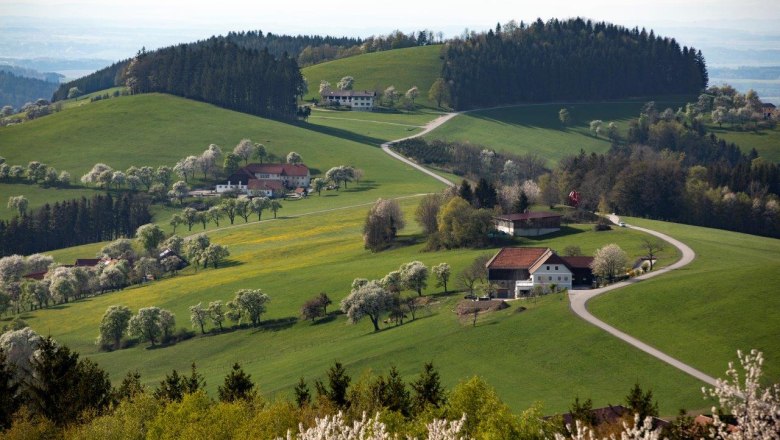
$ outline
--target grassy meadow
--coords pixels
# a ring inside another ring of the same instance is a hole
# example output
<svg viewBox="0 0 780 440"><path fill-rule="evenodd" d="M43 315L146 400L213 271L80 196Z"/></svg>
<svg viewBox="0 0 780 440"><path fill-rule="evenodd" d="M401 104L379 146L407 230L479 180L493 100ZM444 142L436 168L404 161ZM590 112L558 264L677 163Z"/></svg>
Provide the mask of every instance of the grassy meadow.
<svg viewBox="0 0 780 440"><path fill-rule="evenodd" d="M739 131L723 126L712 125L708 128L719 137L729 142L733 142L740 146L744 153L749 153L751 148L755 148L760 156L771 162L780 162L780 128L769 129L756 131Z"/></svg>
<svg viewBox="0 0 780 440"><path fill-rule="evenodd" d="M598 139L590 131L589 126L590 120L599 119L606 123L615 122L621 133L625 134L628 120L638 116L642 107L650 98L642 100L590 103L578 103L530 104L485 110L479 110L461 114L425 136L428 140L437 139L464 142L485 146L497 150L520 154L533 153L546 160L549 167L553 166L562 158L568 155L578 154L581 149L587 152L604 153L610 148L610 142L604 133ZM676 108L684 104L685 98L669 98L655 100L657 108L662 109L669 107ZM559 120L558 111L565 106L570 111L571 123L564 127Z"/></svg>
<svg viewBox="0 0 780 440"><path fill-rule="evenodd" d="M319 97L319 86L322 80L328 81L335 90L338 81L345 76L353 76L355 81L353 90L375 90L381 93L392 84L401 95L415 85L421 93L416 103L424 106L435 107L435 103L429 101L427 95L432 84L440 75L442 64L440 57L441 45L431 45L378 52L321 63L302 69L302 73L308 82L309 92L303 99L308 100Z"/></svg>
<svg viewBox="0 0 780 440"><path fill-rule="evenodd" d="M626 219L629 223L665 232L689 245L696 253L696 259L688 266L675 272L597 297L589 303L589 308L597 317L655 347L715 377L723 377L727 361L736 361L736 350L761 349L765 354L767 376L774 382L780 381L780 321L776 318L780 310L780 298L776 293L780 282L780 240L720 230L632 218Z"/></svg>
<svg viewBox="0 0 780 440"><path fill-rule="evenodd" d="M453 311L462 293L445 296L432 280L424 293L435 298L430 310L401 326L385 325L380 333L372 333L369 321L347 326L344 316L332 315L317 324L297 320L299 307L306 299L324 290L334 301L331 311L346 294L354 277L377 278L416 258L428 265L449 262L455 274L477 257L494 249L422 252L418 228L410 221L416 198L401 200L409 222L398 247L374 255L362 249L361 230L366 207L268 221L210 232L213 241L230 246L231 258L224 268L194 271L190 269L173 278L27 314L23 316L38 332L45 332L98 362L116 381L127 371L139 369L146 384L155 385L172 368L185 369L195 360L207 381L209 391L213 393L233 362L240 361L266 395L289 395L295 382L303 375L312 384L336 359L344 363L355 378L367 369L382 373L393 363L407 379L414 379L424 362L434 360L448 388L470 375L484 376L513 408L520 411L535 401L544 401L548 412L565 411L575 395L593 397L595 405L618 404L636 380L653 389L664 414L673 414L678 407L706 408L699 394L700 383L588 325L571 314L564 295L553 295L534 301L514 301L509 309L480 317L476 327L457 318ZM262 288L271 298L262 329L248 329L197 337L172 346L150 349L145 344L113 352L99 352L94 344L100 318L108 305L123 304L134 310L153 304L174 311L179 327L190 327L188 307L197 303L230 299L239 288ZM577 243L587 255L606 243L617 242L633 256L640 255L640 233L623 228L596 234L589 225L575 225L544 239L521 239L518 244L558 248ZM52 253L60 260L69 261L82 253L94 253L99 244ZM670 250L661 257L661 264L667 264L678 257ZM519 306L529 309L520 313Z"/></svg>
<svg viewBox="0 0 780 440"><path fill-rule="evenodd" d="M362 123L358 112L338 112L338 118L346 113L348 119L311 119L309 123L292 124L268 120L169 95L150 94L134 96L126 96L90 103L19 125L0 128L0 154L11 164L25 165L35 159L61 170L69 170L76 185L80 185L78 179L98 161L123 170L132 165L143 166L174 165L177 160L188 155L199 154L212 143L220 145L224 152L230 151L244 137L264 144L269 152L283 158L290 151L298 151L315 176L323 174L332 166L346 164L365 169L367 183L361 187L361 196L350 199L347 203L360 203L378 198L438 190L439 184L410 167L388 158L377 146L388 140L408 136L418 130L413 126L421 125L437 116L433 111L407 115L377 115L376 123ZM63 190L41 188L35 185L0 184L0 216L7 218L13 214L4 203L11 195L26 195L32 209L44 203L90 194L95 190L79 187ZM331 199L336 205L344 198Z"/></svg>

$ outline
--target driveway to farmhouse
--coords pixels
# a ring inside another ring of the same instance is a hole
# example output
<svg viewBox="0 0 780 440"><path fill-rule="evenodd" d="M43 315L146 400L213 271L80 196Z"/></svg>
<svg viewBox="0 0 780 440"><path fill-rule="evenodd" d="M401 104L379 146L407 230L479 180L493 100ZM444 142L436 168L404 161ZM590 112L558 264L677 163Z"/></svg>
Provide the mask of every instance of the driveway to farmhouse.
<svg viewBox="0 0 780 440"><path fill-rule="evenodd" d="M671 244L681 251L683 257L673 264L643 275L599 289L581 290L572 290L569 294L571 309L576 315L633 346L674 367L704 382L714 386L716 382L714 378L662 352L598 319L587 310L587 302L598 295L652 278L686 266L695 259L695 252L685 244L663 233L640 227L627 225L625 226L657 237ZM609 218L614 224L619 224L619 217L610 214Z"/></svg>
<svg viewBox="0 0 780 440"><path fill-rule="evenodd" d="M629 280L611 285L603 288L586 290L572 290L569 294L571 309L576 315L629 344L676 368L714 387L716 379L710 376L613 327L597 318L588 311L586 305L589 300L603 293L624 287L687 266L695 257L695 252L687 245L663 233L641 227L625 225L629 228L644 232L657 237L671 244L681 251L683 257L673 264ZM445 114L428 123L421 132L408 137L384 143L380 147L391 156L450 186L455 186L452 182L407 158L391 150L390 146L394 143L422 136L437 128L462 112L455 112ZM619 224L619 217L610 214L609 218L614 224Z"/></svg>
<svg viewBox="0 0 780 440"><path fill-rule="evenodd" d="M455 112L453 113L447 113L442 115L425 125L422 131L411 136L391 141L381 144L381 147L383 151L392 157L413 167L424 173L449 186L455 186L454 183L443 177L407 158L391 150L390 146L395 143L410 139L416 138L424 135L437 128L459 114L460 113Z"/></svg>

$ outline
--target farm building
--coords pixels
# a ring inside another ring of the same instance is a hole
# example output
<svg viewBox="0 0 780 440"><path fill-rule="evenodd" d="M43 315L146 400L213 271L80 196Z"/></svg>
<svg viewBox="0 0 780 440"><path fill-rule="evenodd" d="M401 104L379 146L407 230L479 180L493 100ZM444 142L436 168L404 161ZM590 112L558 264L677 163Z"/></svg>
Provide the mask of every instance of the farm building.
<svg viewBox="0 0 780 440"><path fill-rule="evenodd" d="M593 257L561 257L549 248L527 247L517 247L513 248L503 248L486 263L489 282L497 286L497 298L517 298L528 295L535 287L540 287L548 292L554 284L556 289L571 289L577 286L590 286L594 278L590 267Z"/></svg>
<svg viewBox="0 0 780 440"><path fill-rule="evenodd" d="M334 90L327 90L322 93L322 98L327 104L349 107L353 110L364 111L371 111L373 108L374 100L376 97L376 92L372 91Z"/></svg>
<svg viewBox="0 0 780 440"><path fill-rule="evenodd" d="M494 217L494 222L497 230L501 231L514 236L539 236L559 231L561 226L561 214L550 212L526 212L528 213L511 214Z"/></svg>
<svg viewBox="0 0 780 440"><path fill-rule="evenodd" d="M227 182L216 186L216 192L221 193L232 190L245 194L256 196L277 197L283 195L286 189L305 188L309 186L311 178L309 168L302 164L264 164L252 163L238 170L229 176Z"/></svg>

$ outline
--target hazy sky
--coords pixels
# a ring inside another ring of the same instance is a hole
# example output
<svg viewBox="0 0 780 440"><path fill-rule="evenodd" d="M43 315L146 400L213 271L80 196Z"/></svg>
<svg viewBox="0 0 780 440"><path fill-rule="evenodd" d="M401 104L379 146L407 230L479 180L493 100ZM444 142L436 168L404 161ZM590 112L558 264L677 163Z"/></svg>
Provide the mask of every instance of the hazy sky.
<svg viewBox="0 0 780 440"><path fill-rule="evenodd" d="M541 0L532 2L515 0L447 1L396 0L387 2L347 0L326 1L318 0L283 1L195 0L0 0L0 39L24 39L14 25L28 24L31 19L52 31L51 38L70 38L92 44L116 42L116 52L127 52L131 46L136 50L142 45L151 48L225 33L232 30L260 29L277 33L346 35L363 37L374 34L385 34L395 29L409 31L425 28L443 32L448 36L458 35L465 29L482 30L513 19L529 21L538 18L565 18L579 16L608 21L629 27L637 26L657 29L666 34L673 32L685 44L704 46L706 41L685 41L685 37L676 32L681 28L732 28L751 32L776 31L780 18L780 0L639 0ZM700 40L704 37L690 37Z"/></svg>

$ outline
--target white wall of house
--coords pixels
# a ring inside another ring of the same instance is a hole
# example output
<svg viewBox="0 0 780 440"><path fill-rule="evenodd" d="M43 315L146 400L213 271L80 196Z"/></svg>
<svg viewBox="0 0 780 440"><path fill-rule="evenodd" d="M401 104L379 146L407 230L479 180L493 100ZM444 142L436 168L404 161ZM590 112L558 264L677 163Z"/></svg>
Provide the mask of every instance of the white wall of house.
<svg viewBox="0 0 780 440"><path fill-rule="evenodd" d="M216 193L222 193L233 190L237 191L241 193L247 193L247 185L240 182L233 184L229 180L227 184L220 184L216 185Z"/></svg>
<svg viewBox="0 0 780 440"><path fill-rule="evenodd" d="M531 274L529 280L517 280L515 288L515 298L522 297L524 293L537 286L540 286L547 290L551 284L555 284L558 290L571 289L573 276L572 272L564 264L544 264Z"/></svg>

